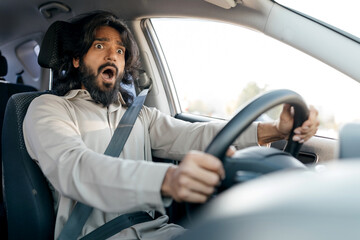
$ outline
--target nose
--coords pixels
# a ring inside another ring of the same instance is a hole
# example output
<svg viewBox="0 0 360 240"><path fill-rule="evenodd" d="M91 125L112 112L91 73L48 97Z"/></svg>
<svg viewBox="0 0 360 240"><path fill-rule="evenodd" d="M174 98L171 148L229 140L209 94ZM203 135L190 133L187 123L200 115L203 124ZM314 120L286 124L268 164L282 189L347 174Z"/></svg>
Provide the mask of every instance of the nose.
<svg viewBox="0 0 360 240"><path fill-rule="evenodd" d="M110 47L106 53L105 58L105 60L110 61L116 61L117 55L117 51L116 53L117 49L114 47Z"/></svg>

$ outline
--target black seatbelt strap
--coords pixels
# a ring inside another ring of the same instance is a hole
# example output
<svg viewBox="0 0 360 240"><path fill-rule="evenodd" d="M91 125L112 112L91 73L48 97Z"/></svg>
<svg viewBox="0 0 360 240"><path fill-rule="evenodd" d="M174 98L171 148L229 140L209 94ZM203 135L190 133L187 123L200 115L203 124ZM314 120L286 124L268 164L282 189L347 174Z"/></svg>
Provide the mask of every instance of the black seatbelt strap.
<svg viewBox="0 0 360 240"><path fill-rule="evenodd" d="M144 89L134 100L131 106L126 111L119 123L116 129L104 154L115 157L119 156L126 142L146 98L149 89ZM145 212L136 212L125 215L122 215L107 223L90 233L92 236L96 236L96 238L85 238L88 239L104 239L109 237L124 229L140 222L132 221L128 220L131 219L142 220L142 222L151 220L153 219ZM62 230L57 240L68 240L77 239L80 234L85 223L92 212L93 208L79 202L77 202L68 220ZM104 233L107 237L100 238ZM116 228L122 226L126 228ZM115 220L119 218L116 222ZM149 216L149 218L145 217Z"/></svg>
<svg viewBox="0 0 360 240"><path fill-rule="evenodd" d="M91 232L82 238L80 239L83 240L100 240L110 238L110 237L124 229L128 228L136 224L153 220L153 219L148 213L144 212L136 212L134 213L126 214L120 215L122 216L117 217Z"/></svg>
<svg viewBox="0 0 360 240"><path fill-rule="evenodd" d="M104 154L107 155L117 157L120 155L134 124L147 96L149 89L144 89L134 100L132 104L126 111L124 115L121 119L106 150Z"/></svg>

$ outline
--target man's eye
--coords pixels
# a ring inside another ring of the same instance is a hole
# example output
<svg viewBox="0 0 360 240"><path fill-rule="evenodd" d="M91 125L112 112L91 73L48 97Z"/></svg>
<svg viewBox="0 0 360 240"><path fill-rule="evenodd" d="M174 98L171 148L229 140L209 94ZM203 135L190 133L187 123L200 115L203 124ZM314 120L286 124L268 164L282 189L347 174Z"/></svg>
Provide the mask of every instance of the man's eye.
<svg viewBox="0 0 360 240"><path fill-rule="evenodd" d="M98 49L103 49L103 45L101 44L95 44L95 48Z"/></svg>
<svg viewBox="0 0 360 240"><path fill-rule="evenodd" d="M124 55L124 50L123 49L119 49L118 48L117 53L122 55L123 53Z"/></svg>

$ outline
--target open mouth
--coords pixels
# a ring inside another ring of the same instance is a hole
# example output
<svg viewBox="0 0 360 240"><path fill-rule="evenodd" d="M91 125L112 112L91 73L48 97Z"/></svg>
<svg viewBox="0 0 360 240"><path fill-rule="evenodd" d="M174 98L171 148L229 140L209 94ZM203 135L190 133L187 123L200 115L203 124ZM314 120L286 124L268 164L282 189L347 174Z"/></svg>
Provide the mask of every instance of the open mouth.
<svg viewBox="0 0 360 240"><path fill-rule="evenodd" d="M114 67L109 66L107 67L105 67L101 73L102 77L105 82L113 82L115 78L116 73L116 69L112 68Z"/></svg>

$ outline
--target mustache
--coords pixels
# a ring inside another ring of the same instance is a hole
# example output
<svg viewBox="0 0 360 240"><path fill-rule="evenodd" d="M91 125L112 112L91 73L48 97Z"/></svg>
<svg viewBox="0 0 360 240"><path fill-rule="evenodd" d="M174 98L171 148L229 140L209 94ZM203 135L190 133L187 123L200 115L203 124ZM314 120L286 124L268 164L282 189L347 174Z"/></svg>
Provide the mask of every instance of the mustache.
<svg viewBox="0 0 360 240"><path fill-rule="evenodd" d="M99 66L98 71L98 75L101 73L104 68L110 66L114 68L115 68L116 71L115 76L118 76L119 71L117 66L115 64L111 63L104 63L106 64L101 64L103 65Z"/></svg>

